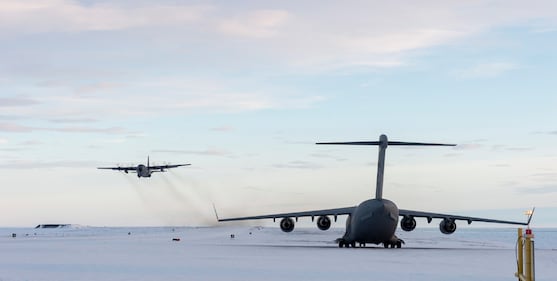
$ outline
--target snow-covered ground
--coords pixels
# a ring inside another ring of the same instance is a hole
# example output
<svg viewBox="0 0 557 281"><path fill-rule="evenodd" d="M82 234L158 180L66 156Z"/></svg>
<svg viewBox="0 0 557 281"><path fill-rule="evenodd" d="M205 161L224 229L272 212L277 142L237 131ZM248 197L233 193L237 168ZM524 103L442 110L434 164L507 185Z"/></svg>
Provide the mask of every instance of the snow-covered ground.
<svg viewBox="0 0 557 281"><path fill-rule="evenodd" d="M484 229L476 228L460 229L452 235L444 235L434 228L418 229L410 233L398 231L397 235L407 241L403 249L385 249L380 246L361 248L339 249L333 241L343 233L342 228L323 231L313 228L300 228L291 233L284 233L277 228L225 226L200 228L180 227L130 228L116 228L71 226L66 228L46 229L0 228L0 281L29 280L266 280L502 280L513 280L516 269L515 255L516 229ZM536 237L536 281L557 280L557 229L534 229Z"/></svg>

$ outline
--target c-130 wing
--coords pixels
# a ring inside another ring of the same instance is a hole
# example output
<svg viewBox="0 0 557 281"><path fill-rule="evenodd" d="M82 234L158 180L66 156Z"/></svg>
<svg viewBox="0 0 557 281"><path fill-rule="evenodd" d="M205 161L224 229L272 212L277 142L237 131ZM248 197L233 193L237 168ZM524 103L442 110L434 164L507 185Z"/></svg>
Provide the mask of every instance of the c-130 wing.
<svg viewBox="0 0 557 281"><path fill-rule="evenodd" d="M123 171L127 173L128 172L137 172L137 167L135 166L131 167L99 167L96 169L108 169L112 170Z"/></svg>
<svg viewBox="0 0 557 281"><path fill-rule="evenodd" d="M165 170L163 169L168 169L175 168L183 166L189 166L192 164L168 164L170 165L165 165L149 166L149 169L154 170L156 170L152 172L159 172Z"/></svg>

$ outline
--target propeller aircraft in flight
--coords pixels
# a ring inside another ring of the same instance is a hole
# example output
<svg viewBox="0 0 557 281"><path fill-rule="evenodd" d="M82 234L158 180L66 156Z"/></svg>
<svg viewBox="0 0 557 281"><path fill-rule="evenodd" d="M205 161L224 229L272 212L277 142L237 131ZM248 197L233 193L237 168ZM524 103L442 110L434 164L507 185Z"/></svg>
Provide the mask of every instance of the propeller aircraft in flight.
<svg viewBox="0 0 557 281"><path fill-rule="evenodd" d="M136 166L120 167L121 166L115 167L98 167L98 169L108 169L113 170L122 171L126 173L132 172L133 173L137 173L137 178L144 177L151 177L152 173L157 172L164 172L168 169L174 168L182 166L188 166L192 164L184 164L164 165L160 165L150 166L149 157L147 159L147 165L141 164Z"/></svg>

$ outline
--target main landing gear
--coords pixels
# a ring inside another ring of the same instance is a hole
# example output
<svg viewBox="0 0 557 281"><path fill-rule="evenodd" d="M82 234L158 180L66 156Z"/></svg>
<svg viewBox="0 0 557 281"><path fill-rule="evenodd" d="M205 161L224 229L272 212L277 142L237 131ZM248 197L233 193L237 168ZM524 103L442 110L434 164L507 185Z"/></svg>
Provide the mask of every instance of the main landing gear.
<svg viewBox="0 0 557 281"><path fill-rule="evenodd" d="M354 241L346 241L346 240L342 238L338 238L336 241L338 244L339 248L343 248L344 247L348 248L350 247L355 248L356 246L356 242ZM362 247L362 243L360 243L360 247Z"/></svg>
<svg viewBox="0 0 557 281"><path fill-rule="evenodd" d="M404 240L397 238L395 238L395 239L391 241L383 242L384 248L401 248L403 244L405 244ZM348 241L342 238L340 238L335 241L338 243L338 248L356 248L356 242L354 241ZM367 245L364 243L358 243L359 247L364 247Z"/></svg>
<svg viewBox="0 0 557 281"><path fill-rule="evenodd" d="M405 244L404 240L395 237L395 239L391 241L383 242L384 249L385 248L401 248L403 244Z"/></svg>
<svg viewBox="0 0 557 281"><path fill-rule="evenodd" d="M338 243L339 248L344 248L342 247L349 248L356 248L356 242L354 241L347 241L342 238L340 238L335 241ZM364 247L367 245L364 243L358 243L358 246L360 247Z"/></svg>

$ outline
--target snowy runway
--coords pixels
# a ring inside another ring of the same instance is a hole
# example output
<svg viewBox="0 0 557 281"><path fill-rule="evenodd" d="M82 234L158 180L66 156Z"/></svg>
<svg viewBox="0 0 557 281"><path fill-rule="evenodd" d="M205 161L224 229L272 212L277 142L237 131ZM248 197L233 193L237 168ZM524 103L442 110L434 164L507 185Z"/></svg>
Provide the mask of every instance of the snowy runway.
<svg viewBox="0 0 557 281"><path fill-rule="evenodd" d="M343 229L333 229L325 232L312 228L301 228L287 234L276 228L230 227L186 228L123 228L71 227L67 229L0 229L0 281L28 280L286 280L515 280L513 274L516 270L515 257L516 229L462 229L449 236L441 234L437 229L417 229L411 233L396 232L407 244L401 249L385 249L380 246L352 249L339 249L333 240L342 234ZM557 230L536 231L536 276L538 281L553 280L557 274ZM16 233L16 238L11 238L11 233Z"/></svg>

